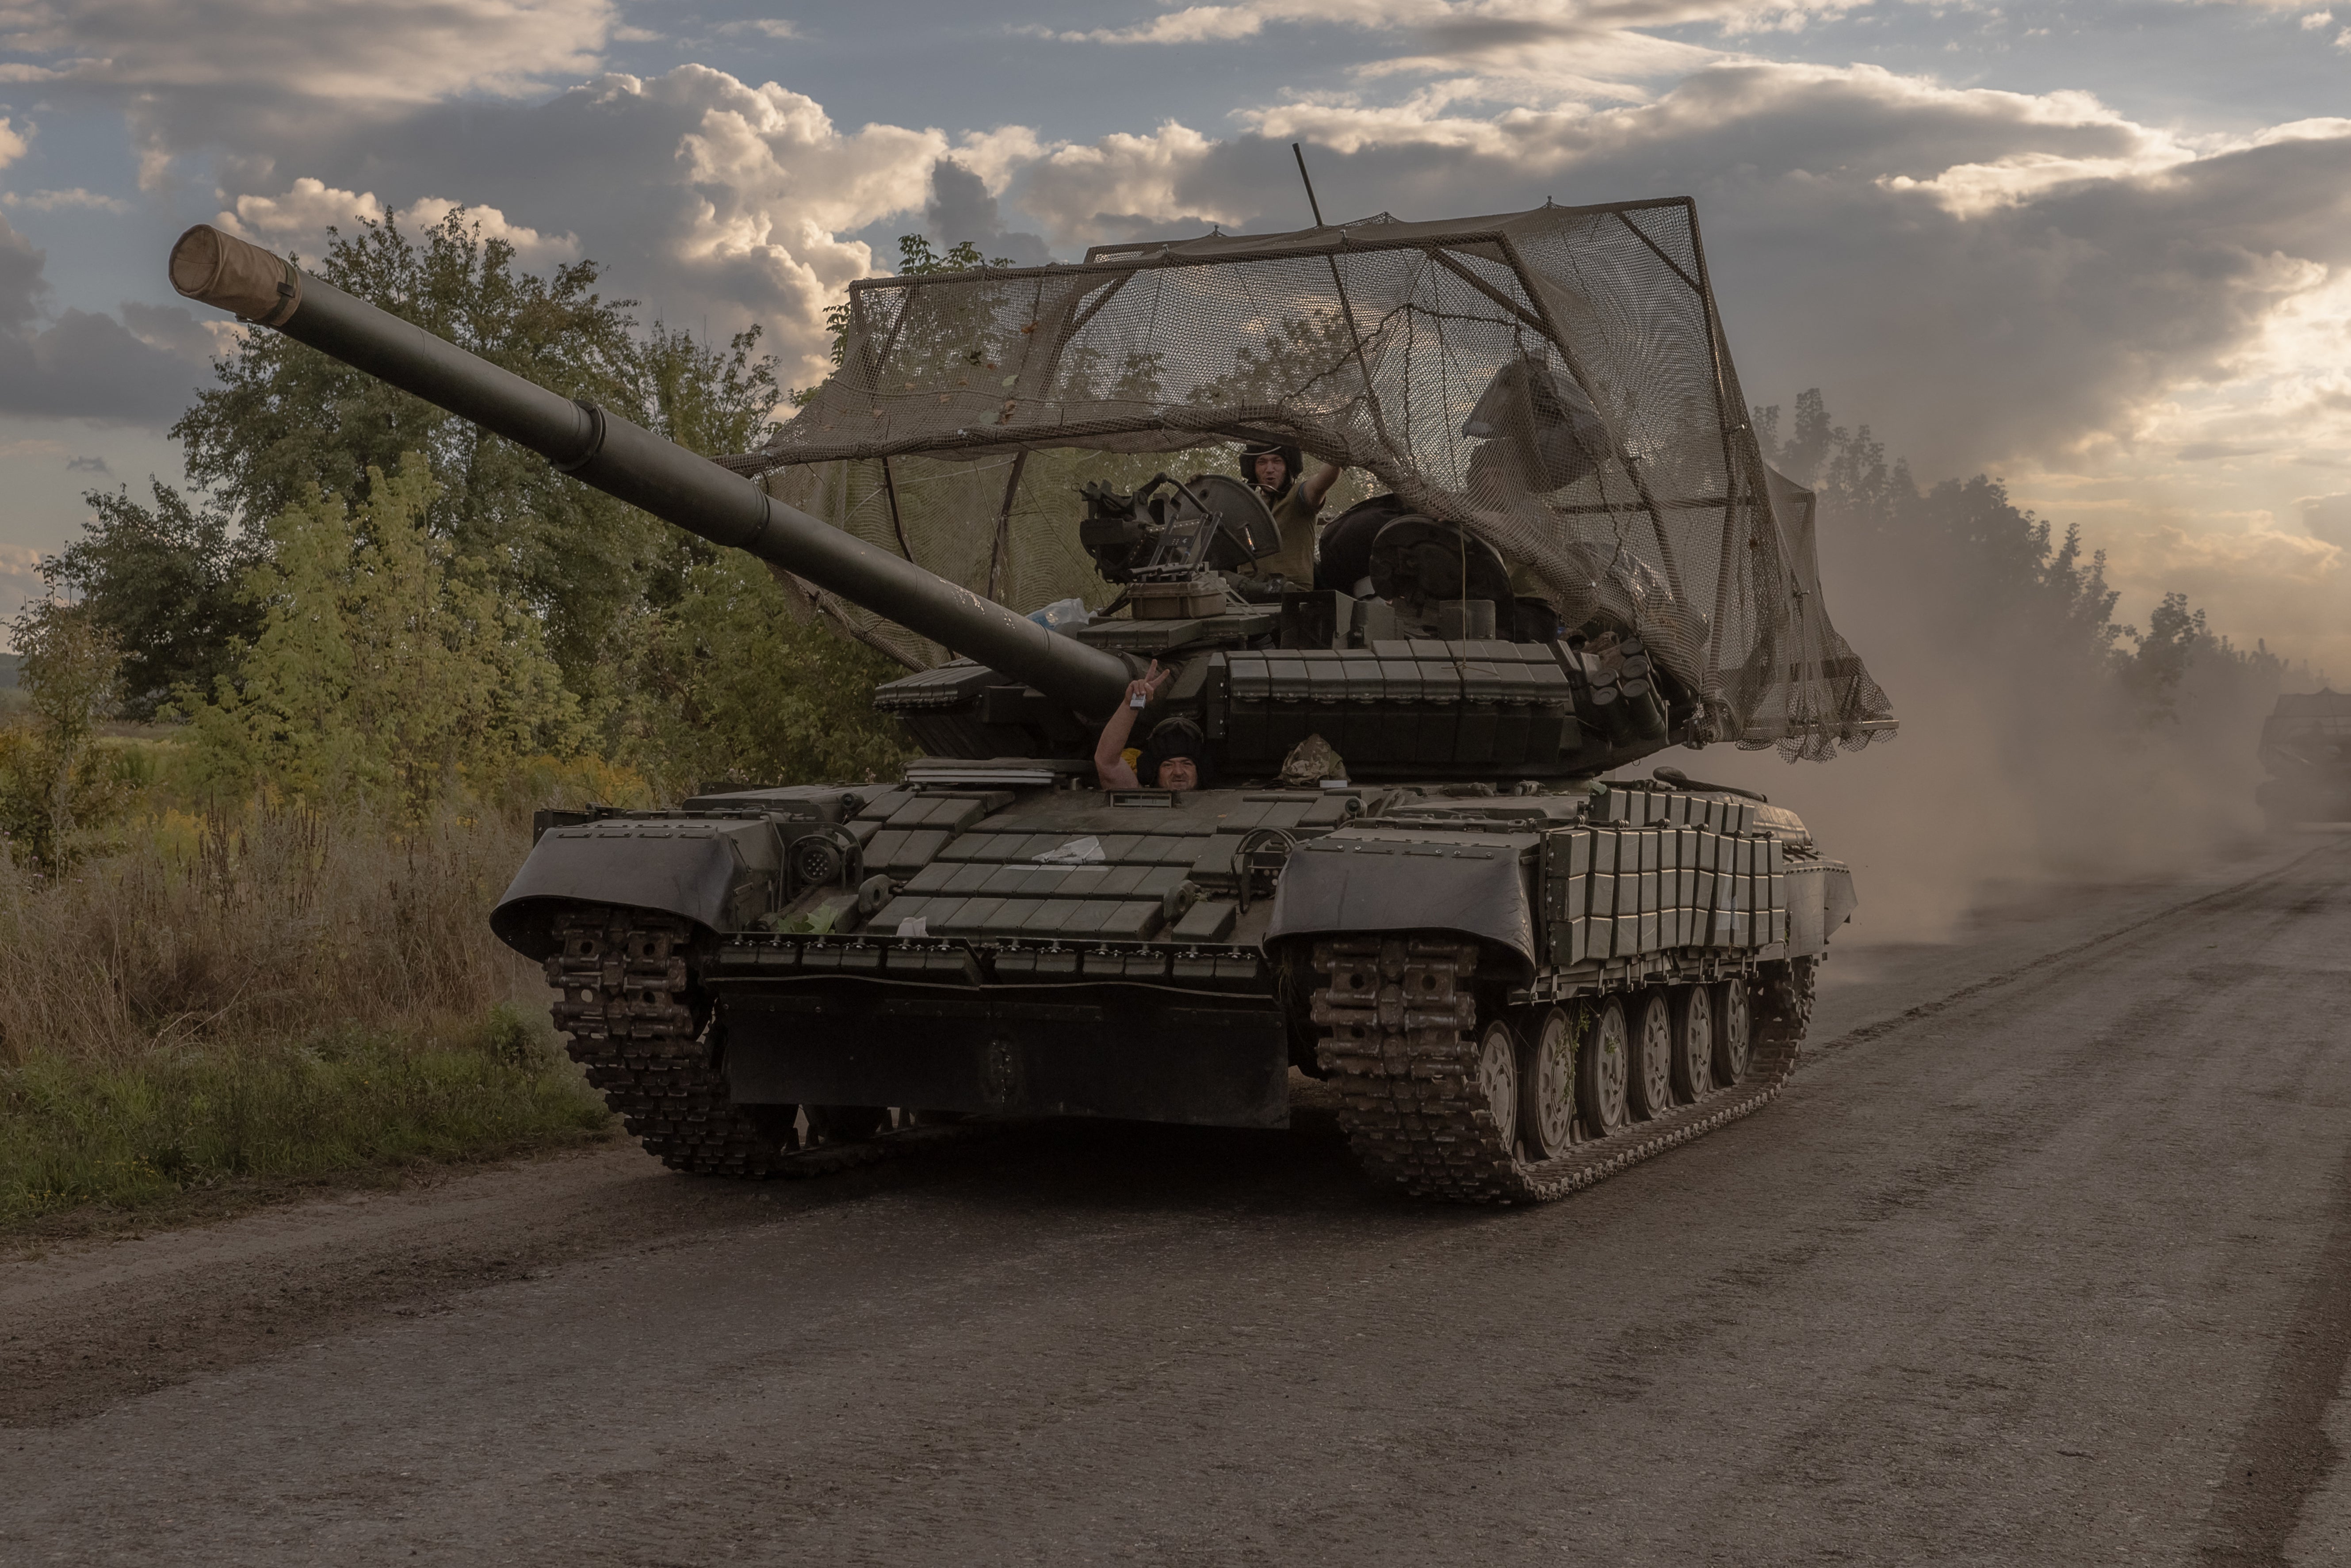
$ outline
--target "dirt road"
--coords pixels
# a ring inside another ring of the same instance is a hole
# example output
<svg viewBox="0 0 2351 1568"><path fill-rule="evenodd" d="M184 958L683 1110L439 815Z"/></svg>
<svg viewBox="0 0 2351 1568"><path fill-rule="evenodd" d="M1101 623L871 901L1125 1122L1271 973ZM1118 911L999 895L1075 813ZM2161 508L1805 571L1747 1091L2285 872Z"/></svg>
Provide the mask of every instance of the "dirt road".
<svg viewBox="0 0 2351 1568"><path fill-rule="evenodd" d="M2351 841L2309 836L2192 883L2044 894L1944 947L1846 947L1825 971L1810 1063L1767 1112L1555 1207L1497 1214L1412 1207L1367 1190L1324 1116L1276 1134L1076 1125L1030 1131L822 1183L728 1188L671 1176L621 1149L0 1266L0 1563L2339 1563L2351 1559Z"/></svg>

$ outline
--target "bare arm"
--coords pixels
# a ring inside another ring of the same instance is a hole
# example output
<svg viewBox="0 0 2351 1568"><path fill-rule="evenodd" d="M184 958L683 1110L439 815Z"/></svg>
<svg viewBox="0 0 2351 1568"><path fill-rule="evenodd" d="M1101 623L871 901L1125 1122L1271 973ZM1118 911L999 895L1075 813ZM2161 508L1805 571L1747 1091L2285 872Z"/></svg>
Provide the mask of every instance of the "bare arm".
<svg viewBox="0 0 2351 1568"><path fill-rule="evenodd" d="M1122 755L1144 706L1155 698L1158 688L1172 676L1173 671L1161 672L1155 659L1145 674L1129 684L1125 696L1103 727L1094 756L1098 783L1103 789L1127 789L1140 787L1136 775Z"/></svg>
<svg viewBox="0 0 2351 1568"><path fill-rule="evenodd" d="M1301 480L1300 487L1301 498L1310 510L1319 509L1324 498L1340 476L1343 471L1339 465L1325 464L1320 470Z"/></svg>

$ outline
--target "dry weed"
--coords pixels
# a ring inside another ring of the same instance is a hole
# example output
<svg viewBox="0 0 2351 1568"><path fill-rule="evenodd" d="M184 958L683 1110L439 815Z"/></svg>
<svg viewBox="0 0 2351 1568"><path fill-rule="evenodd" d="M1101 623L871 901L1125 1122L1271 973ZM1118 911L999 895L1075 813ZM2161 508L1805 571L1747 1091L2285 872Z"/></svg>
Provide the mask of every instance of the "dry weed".
<svg viewBox="0 0 2351 1568"><path fill-rule="evenodd" d="M410 831L368 819L258 801L235 812L164 812L135 822L112 852L53 880L0 859L0 1234L48 1223L60 1213L153 1208L193 1189L292 1181L416 1161L476 1158L575 1141L609 1124L604 1107L557 1049L538 976L488 933L486 915L528 847L528 831L504 812L445 812Z"/></svg>
<svg viewBox="0 0 2351 1568"><path fill-rule="evenodd" d="M256 801L235 812L168 813L146 821L122 849L50 881L22 866L0 862L0 1064L19 1064L36 1055L115 1061L195 1042L257 1038L343 1024L391 1029L436 1019L480 1019L495 1003L532 988L531 967L489 936L486 915L528 848L528 829L502 815L445 811L412 831L396 831L363 817L331 818L314 810Z"/></svg>

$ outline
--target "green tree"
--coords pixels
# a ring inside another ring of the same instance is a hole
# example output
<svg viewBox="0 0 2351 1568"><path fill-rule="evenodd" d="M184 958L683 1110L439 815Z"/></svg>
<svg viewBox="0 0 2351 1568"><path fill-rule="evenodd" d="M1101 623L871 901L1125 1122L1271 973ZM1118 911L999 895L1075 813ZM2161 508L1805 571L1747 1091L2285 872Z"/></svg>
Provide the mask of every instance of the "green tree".
<svg viewBox="0 0 2351 1568"><path fill-rule="evenodd" d="M654 519L559 475L537 455L280 334L257 330L218 363L218 380L173 426L190 476L235 516L268 518L326 492L364 500L370 472L392 473L405 453L421 454L436 485L427 527L491 570L500 595L535 613L569 687L594 711L622 704L613 656L633 639L628 625L653 580L676 577L680 537ZM594 261L564 264L544 277L517 267L512 245L484 234L462 208L413 237L390 208L350 235L335 231L314 269L329 282L509 371L568 396L599 402L653 429L695 439L760 433L776 395L772 361L755 357L756 331L722 356L660 326L641 336L628 300L603 298Z"/></svg>
<svg viewBox="0 0 2351 1568"><path fill-rule="evenodd" d="M904 276L991 267L1007 267L1016 265L1010 257L985 258L976 243L968 239L958 242L944 253L935 252L926 235L913 234L899 236L900 263L895 275ZM837 366L844 361L851 314L847 301L827 308L824 319L832 334L831 361ZM794 392L789 398L796 404L804 404L815 391L813 387Z"/></svg>
<svg viewBox="0 0 2351 1568"><path fill-rule="evenodd" d="M262 537L238 531L226 513L210 505L193 505L174 487L152 480L152 507L132 500L126 486L115 492L91 491L84 497L93 514L80 537L41 565L50 592L81 601L92 626L121 650L120 702L124 717L149 721L182 685L209 692L232 667L235 646L258 633L260 612L242 592L244 578L259 559Z"/></svg>
<svg viewBox="0 0 2351 1568"><path fill-rule="evenodd" d="M120 688L120 651L86 607L50 599L31 604L10 623L11 637L22 657L18 680L31 700L32 722L0 734L0 831L5 831L13 853L53 873L73 859L87 829L104 824L122 805L129 785L98 751L95 727L116 710Z"/></svg>
<svg viewBox="0 0 2351 1568"><path fill-rule="evenodd" d="M2199 654L2217 642L2208 633L2205 612L2190 608L2184 593L2171 591L2151 611L2148 632L2142 636L2133 628L2123 629L2135 643L2134 651L2121 660L2120 672L2125 687L2137 701L2145 723L2176 723L2180 685Z"/></svg>
<svg viewBox="0 0 2351 1568"><path fill-rule="evenodd" d="M644 338L624 377L629 394L646 428L691 450L712 455L747 452L765 444L775 427L770 413L781 397L772 356L754 356L763 330L756 325L735 336L724 351L685 331L655 321ZM685 592L692 570L716 559L718 548L684 530L662 524L656 545L638 560L637 597L624 618L628 625L607 657L622 689L642 697L642 684L627 661L644 641L634 621L646 612L673 610Z"/></svg>
<svg viewBox="0 0 2351 1568"><path fill-rule="evenodd" d="M673 791L719 781L737 786L861 779L893 775L910 750L899 727L872 711L868 697L872 685L904 674L898 665L796 610L789 593L761 563L730 550L691 567L677 603L651 621L641 665L652 701L643 758Z"/></svg>
<svg viewBox="0 0 2351 1568"><path fill-rule="evenodd" d="M616 749L622 758L673 791L711 783L797 783L832 778L860 779L895 767L906 752L902 730L870 707L870 687L902 672L867 649L799 617L790 597L761 563L673 528L671 548L646 578L632 641L618 657L631 701ZM714 453L751 451L769 439L778 391L773 358L755 357L758 328L737 335L725 350L655 323L632 377L641 403L654 411L650 428L693 450Z"/></svg>
<svg viewBox="0 0 2351 1568"><path fill-rule="evenodd" d="M436 493L425 464L413 456L392 472L370 471L367 499L353 507L329 494L287 507L270 521L271 559L247 574L246 593L263 609L264 625L235 680L222 679L212 697L193 706L198 751L207 776L239 790L262 782L309 800L371 799L414 819L465 781L497 779L531 755L575 752L587 736L577 706L526 612L500 600L489 571L425 527Z"/></svg>
<svg viewBox="0 0 2351 1568"><path fill-rule="evenodd" d="M756 324L732 337L725 351L683 329L672 329L656 320L628 362L624 380L631 403L648 428L689 449L712 455L746 452L764 444L776 428L772 414L782 397L775 358L757 352L764 329Z"/></svg>

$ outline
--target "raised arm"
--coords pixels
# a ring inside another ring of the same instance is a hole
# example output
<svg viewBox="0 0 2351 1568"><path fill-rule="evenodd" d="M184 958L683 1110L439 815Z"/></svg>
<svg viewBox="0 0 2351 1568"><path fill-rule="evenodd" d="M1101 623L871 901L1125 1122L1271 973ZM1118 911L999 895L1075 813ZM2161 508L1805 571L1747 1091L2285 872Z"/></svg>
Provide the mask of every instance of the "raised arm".
<svg viewBox="0 0 2351 1568"><path fill-rule="evenodd" d="M1162 672L1155 660L1144 676L1130 682L1123 699L1104 726L1094 756L1099 786L1105 789L1124 789L1139 788L1137 777L1123 755L1140 714L1155 696L1158 688L1173 675L1173 670Z"/></svg>
<svg viewBox="0 0 2351 1568"><path fill-rule="evenodd" d="M1319 508L1326 496L1342 474L1342 468L1335 465L1325 464L1318 471L1301 481L1301 498L1310 509Z"/></svg>

